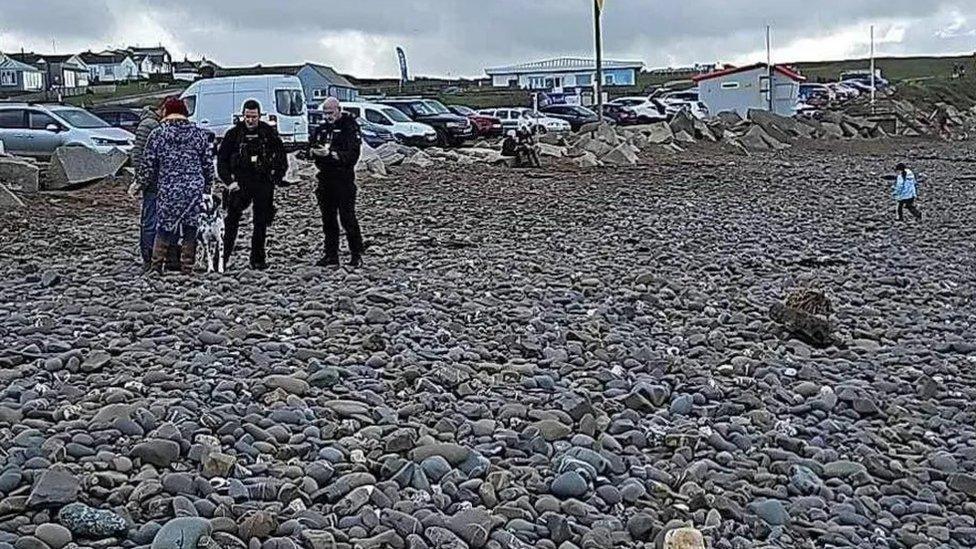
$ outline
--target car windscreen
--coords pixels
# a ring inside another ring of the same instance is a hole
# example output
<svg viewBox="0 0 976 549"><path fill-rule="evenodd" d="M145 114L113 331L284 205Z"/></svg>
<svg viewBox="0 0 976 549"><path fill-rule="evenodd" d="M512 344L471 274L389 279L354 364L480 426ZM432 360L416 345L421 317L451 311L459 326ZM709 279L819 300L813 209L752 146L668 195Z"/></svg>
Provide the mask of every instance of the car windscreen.
<svg viewBox="0 0 976 549"><path fill-rule="evenodd" d="M425 102L417 102L409 104L410 106L416 114L421 115L433 115L437 114L435 110Z"/></svg>
<svg viewBox="0 0 976 549"><path fill-rule="evenodd" d="M427 106L431 108L436 114L450 114L450 111L443 104L438 101L433 100L429 100L424 102Z"/></svg>
<svg viewBox="0 0 976 549"><path fill-rule="evenodd" d="M395 122L411 122L411 119L398 109L394 108L385 108L381 110L385 115Z"/></svg>
<svg viewBox="0 0 976 549"><path fill-rule="evenodd" d="M303 97L301 90L288 89L286 90L276 90L275 95L276 103L276 107L279 114L285 116L302 116L305 112L305 107Z"/></svg>
<svg viewBox="0 0 976 549"><path fill-rule="evenodd" d="M75 128L86 129L108 128L111 127L108 123L86 111L81 109L59 109L51 111L63 120L70 126Z"/></svg>
<svg viewBox="0 0 976 549"><path fill-rule="evenodd" d="M471 108L464 106L454 106L453 109L457 112L462 115L469 116L479 114Z"/></svg>
<svg viewBox="0 0 976 549"><path fill-rule="evenodd" d="M567 109L572 113L581 116L587 117L596 115L596 113L590 110L583 107L577 106L572 106Z"/></svg>

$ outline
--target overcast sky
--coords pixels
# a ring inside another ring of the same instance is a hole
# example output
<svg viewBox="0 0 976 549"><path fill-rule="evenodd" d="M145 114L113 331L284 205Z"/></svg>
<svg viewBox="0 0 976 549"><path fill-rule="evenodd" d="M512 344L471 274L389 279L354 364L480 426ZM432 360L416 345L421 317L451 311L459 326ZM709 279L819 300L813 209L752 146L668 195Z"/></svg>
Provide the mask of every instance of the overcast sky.
<svg viewBox="0 0 976 549"><path fill-rule="evenodd" d="M165 45L180 58L205 56L227 66L315 61L359 77L396 76L395 46L405 47L413 75L483 76L483 68L561 56L589 56L592 50L592 2L588 0L0 0L0 51L30 50L61 53L128 45ZM868 55L869 25L876 24L877 50L882 55L969 53L976 51L976 0L607 0L604 21L605 55L608 59L643 61L651 67L717 62L743 63L764 59L764 30L767 23L773 27L774 61L822 60Z"/></svg>

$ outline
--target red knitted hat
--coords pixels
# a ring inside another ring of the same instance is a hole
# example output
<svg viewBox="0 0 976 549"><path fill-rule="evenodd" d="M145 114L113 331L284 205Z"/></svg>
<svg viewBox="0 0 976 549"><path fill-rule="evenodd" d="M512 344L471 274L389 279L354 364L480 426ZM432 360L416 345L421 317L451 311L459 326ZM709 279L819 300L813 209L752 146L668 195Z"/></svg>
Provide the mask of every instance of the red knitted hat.
<svg viewBox="0 0 976 549"><path fill-rule="evenodd" d="M163 115L167 116L175 114L180 115L187 116L189 115L188 110L184 102L179 98L174 96L166 99L163 106Z"/></svg>

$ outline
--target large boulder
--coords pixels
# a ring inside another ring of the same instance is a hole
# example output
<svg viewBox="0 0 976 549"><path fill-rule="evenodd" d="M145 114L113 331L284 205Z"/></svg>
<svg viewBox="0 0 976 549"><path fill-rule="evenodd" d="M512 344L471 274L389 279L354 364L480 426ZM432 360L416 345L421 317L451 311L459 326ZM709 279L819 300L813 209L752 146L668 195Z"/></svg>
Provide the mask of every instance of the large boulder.
<svg viewBox="0 0 976 549"><path fill-rule="evenodd" d="M632 165L637 163L638 158L631 145L625 143L620 145L602 157L604 163L616 165Z"/></svg>
<svg viewBox="0 0 976 549"><path fill-rule="evenodd" d="M601 163L598 159L593 153L589 152L584 152L583 154L573 159L573 161L578 167L583 168L596 167L601 165Z"/></svg>
<svg viewBox="0 0 976 549"><path fill-rule="evenodd" d="M789 145L781 142L769 135L763 128L758 125L754 125L743 135L738 137L736 140L746 151L753 152L774 151L789 148Z"/></svg>
<svg viewBox="0 0 976 549"><path fill-rule="evenodd" d="M117 175L129 159L128 155L120 150L114 149L108 153L100 153L94 150L80 146L66 146L57 149L51 159L46 180L44 181L43 190L62 190L69 189Z"/></svg>
<svg viewBox="0 0 976 549"><path fill-rule="evenodd" d="M795 119L786 117L765 110L753 109L748 110L748 120L762 128L763 131L781 143L788 143L800 135L799 124Z"/></svg>
<svg viewBox="0 0 976 549"><path fill-rule="evenodd" d="M588 137L583 137L575 146L583 151L587 151L592 153L598 157L601 157L609 153L613 150L612 146L602 140Z"/></svg>
<svg viewBox="0 0 976 549"><path fill-rule="evenodd" d="M0 183L0 211L16 208L21 208L25 206L18 196L11 191L2 183Z"/></svg>
<svg viewBox="0 0 976 549"><path fill-rule="evenodd" d="M540 156L547 156L557 158L561 158L567 155L565 147L561 147L541 142L540 142L535 145L537 151Z"/></svg>
<svg viewBox="0 0 976 549"><path fill-rule="evenodd" d="M29 160L21 158L4 156L0 158L0 184L4 184L9 190L18 192L29 193L35 193L39 191L39 168L35 163Z"/></svg>
<svg viewBox="0 0 976 549"><path fill-rule="evenodd" d="M660 145L668 144L674 141L675 136L670 125L664 122L659 122L643 127L647 129L641 132L646 136L649 143Z"/></svg>
<svg viewBox="0 0 976 549"><path fill-rule="evenodd" d="M694 118L687 109L682 109L674 116L670 122L670 127L675 135L684 132L691 136L695 136L695 129Z"/></svg>

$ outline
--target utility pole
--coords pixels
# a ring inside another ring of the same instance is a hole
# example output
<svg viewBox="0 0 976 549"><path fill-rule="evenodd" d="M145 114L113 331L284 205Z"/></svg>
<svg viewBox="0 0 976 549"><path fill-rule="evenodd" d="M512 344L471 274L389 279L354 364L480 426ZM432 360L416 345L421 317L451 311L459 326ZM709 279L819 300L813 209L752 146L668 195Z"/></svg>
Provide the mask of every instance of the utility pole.
<svg viewBox="0 0 976 549"><path fill-rule="evenodd" d="M771 27L767 24L766 31L767 68L768 73L767 78L768 111L773 112L774 108L774 70L771 59Z"/></svg>
<svg viewBox="0 0 976 549"><path fill-rule="evenodd" d="M875 57L874 34L874 25L871 25L870 30L870 62L871 84L871 106L873 111L876 99L876 80Z"/></svg>
<svg viewBox="0 0 976 549"><path fill-rule="evenodd" d="M602 9L604 0L594 0L595 41L596 55L596 75L597 113L599 118L599 122L603 123L603 82L602 59L602 32L601 25Z"/></svg>

